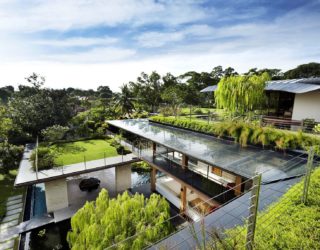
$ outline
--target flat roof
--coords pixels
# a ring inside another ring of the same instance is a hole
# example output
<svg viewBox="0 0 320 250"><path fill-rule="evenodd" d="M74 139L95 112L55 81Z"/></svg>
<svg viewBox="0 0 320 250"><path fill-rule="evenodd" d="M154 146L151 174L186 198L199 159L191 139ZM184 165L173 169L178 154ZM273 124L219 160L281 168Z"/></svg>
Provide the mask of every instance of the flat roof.
<svg viewBox="0 0 320 250"><path fill-rule="evenodd" d="M35 144L27 144L21 161L15 181L14 186L24 186L38 183L42 183L54 180L78 175L97 171L105 169L129 164L140 160L132 154L128 154L123 156L107 157L109 158L87 161L85 165L84 162L66 165L66 166L44 170L39 170L37 174L34 170L30 161L29 161L32 151L35 147Z"/></svg>
<svg viewBox="0 0 320 250"><path fill-rule="evenodd" d="M263 181L265 182L288 178L294 176L302 175L305 171L305 165L307 161L305 155L300 155L287 153L283 153L251 146L246 147L242 147L237 143L230 141L221 139L201 133L159 124L143 119L130 119L126 120L116 120L108 121L109 124L164 146L171 149L189 156L204 162L210 165L214 165L232 173L248 178L253 177L256 172L263 173Z"/></svg>

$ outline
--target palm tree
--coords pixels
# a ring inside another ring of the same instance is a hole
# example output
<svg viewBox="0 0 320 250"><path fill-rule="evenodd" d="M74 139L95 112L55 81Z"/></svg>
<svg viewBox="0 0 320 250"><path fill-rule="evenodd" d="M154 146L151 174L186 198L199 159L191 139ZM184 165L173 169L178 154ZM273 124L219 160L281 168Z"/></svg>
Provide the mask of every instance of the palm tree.
<svg viewBox="0 0 320 250"><path fill-rule="evenodd" d="M134 108L134 105L132 101L132 95L129 88L127 84L125 84L119 89L121 89L121 93L118 94L115 99L116 105L119 108L122 115L130 115L130 114Z"/></svg>

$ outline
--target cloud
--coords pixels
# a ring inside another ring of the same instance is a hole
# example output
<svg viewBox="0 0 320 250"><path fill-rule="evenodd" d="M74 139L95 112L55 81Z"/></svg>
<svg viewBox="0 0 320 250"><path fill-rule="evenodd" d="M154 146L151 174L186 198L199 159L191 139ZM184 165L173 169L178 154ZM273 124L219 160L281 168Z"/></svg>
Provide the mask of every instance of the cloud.
<svg viewBox="0 0 320 250"><path fill-rule="evenodd" d="M55 39L51 39L37 40L33 42L33 43L37 45L41 45L57 47L78 47L97 46L114 44L120 39L112 37L106 37L108 36L104 37L74 37L66 39L59 39L61 40Z"/></svg>
<svg viewBox="0 0 320 250"><path fill-rule="evenodd" d="M41 60L48 61L56 62L75 63L83 64L94 63L106 63L129 59L136 55L136 50L114 47L98 47L88 50L79 52L67 53L58 53L46 55L46 54L41 56Z"/></svg>
<svg viewBox="0 0 320 250"><path fill-rule="evenodd" d="M157 23L165 25L178 25L192 22L206 18L208 14L205 10L200 7L201 1L164 1L142 0L57 0L53 1L41 0L33 0L27 1L13 0L11 1L4 1L0 2L0 30L30 32L34 32L48 30L58 30L62 31L79 28L82 29L102 25L113 27L117 25L128 24L139 26L152 23Z"/></svg>

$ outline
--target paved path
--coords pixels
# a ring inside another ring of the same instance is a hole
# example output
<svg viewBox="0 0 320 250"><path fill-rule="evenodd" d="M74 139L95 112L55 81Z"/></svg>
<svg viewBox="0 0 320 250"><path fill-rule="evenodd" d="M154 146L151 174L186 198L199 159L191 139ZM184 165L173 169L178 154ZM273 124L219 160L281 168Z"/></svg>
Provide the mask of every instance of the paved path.
<svg viewBox="0 0 320 250"><path fill-rule="evenodd" d="M41 183L52 180L92 172L105 169L128 164L139 161L133 154L129 154L122 156L108 157L108 158L90 161L87 161L84 165L84 162L74 164L70 164L62 167L46 170L39 171L37 175L33 168L29 159L33 150L35 146L34 144L27 144L20 164L18 174L15 181L15 186L24 186L37 183Z"/></svg>
<svg viewBox="0 0 320 250"><path fill-rule="evenodd" d="M14 246L15 240L19 235L14 229L18 226L21 215L23 208L23 199L22 201L23 196L21 195L15 195L17 196L12 196L7 199L6 206L6 215L2 220L0 226L0 250L11 249L13 249Z"/></svg>

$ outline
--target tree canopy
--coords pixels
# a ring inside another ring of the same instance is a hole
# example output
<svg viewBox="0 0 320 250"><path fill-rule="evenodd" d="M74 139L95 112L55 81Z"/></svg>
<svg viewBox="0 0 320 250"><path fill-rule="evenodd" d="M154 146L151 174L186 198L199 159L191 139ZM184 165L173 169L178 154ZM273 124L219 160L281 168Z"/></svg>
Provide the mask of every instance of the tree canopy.
<svg viewBox="0 0 320 250"><path fill-rule="evenodd" d="M102 189L98 197L95 202L88 202L71 218L71 225L72 229L68 234L67 239L71 249L104 249L110 246L118 243L116 249L142 249L150 244L166 236L172 232L172 228L169 222L165 221L170 217L169 210L169 204L164 198L156 194L152 194L148 200L141 194L136 193L133 197L126 192L111 200L106 189ZM125 242L126 238L136 235Z"/></svg>
<svg viewBox="0 0 320 250"><path fill-rule="evenodd" d="M246 76L235 76L225 77L221 79L215 92L215 97L216 103L218 108L224 108L234 113L238 113L242 114L248 111L250 111L261 107L264 102L265 98L265 93L264 89L265 87L266 81L270 80L270 75L266 72L259 76L258 75Z"/></svg>

